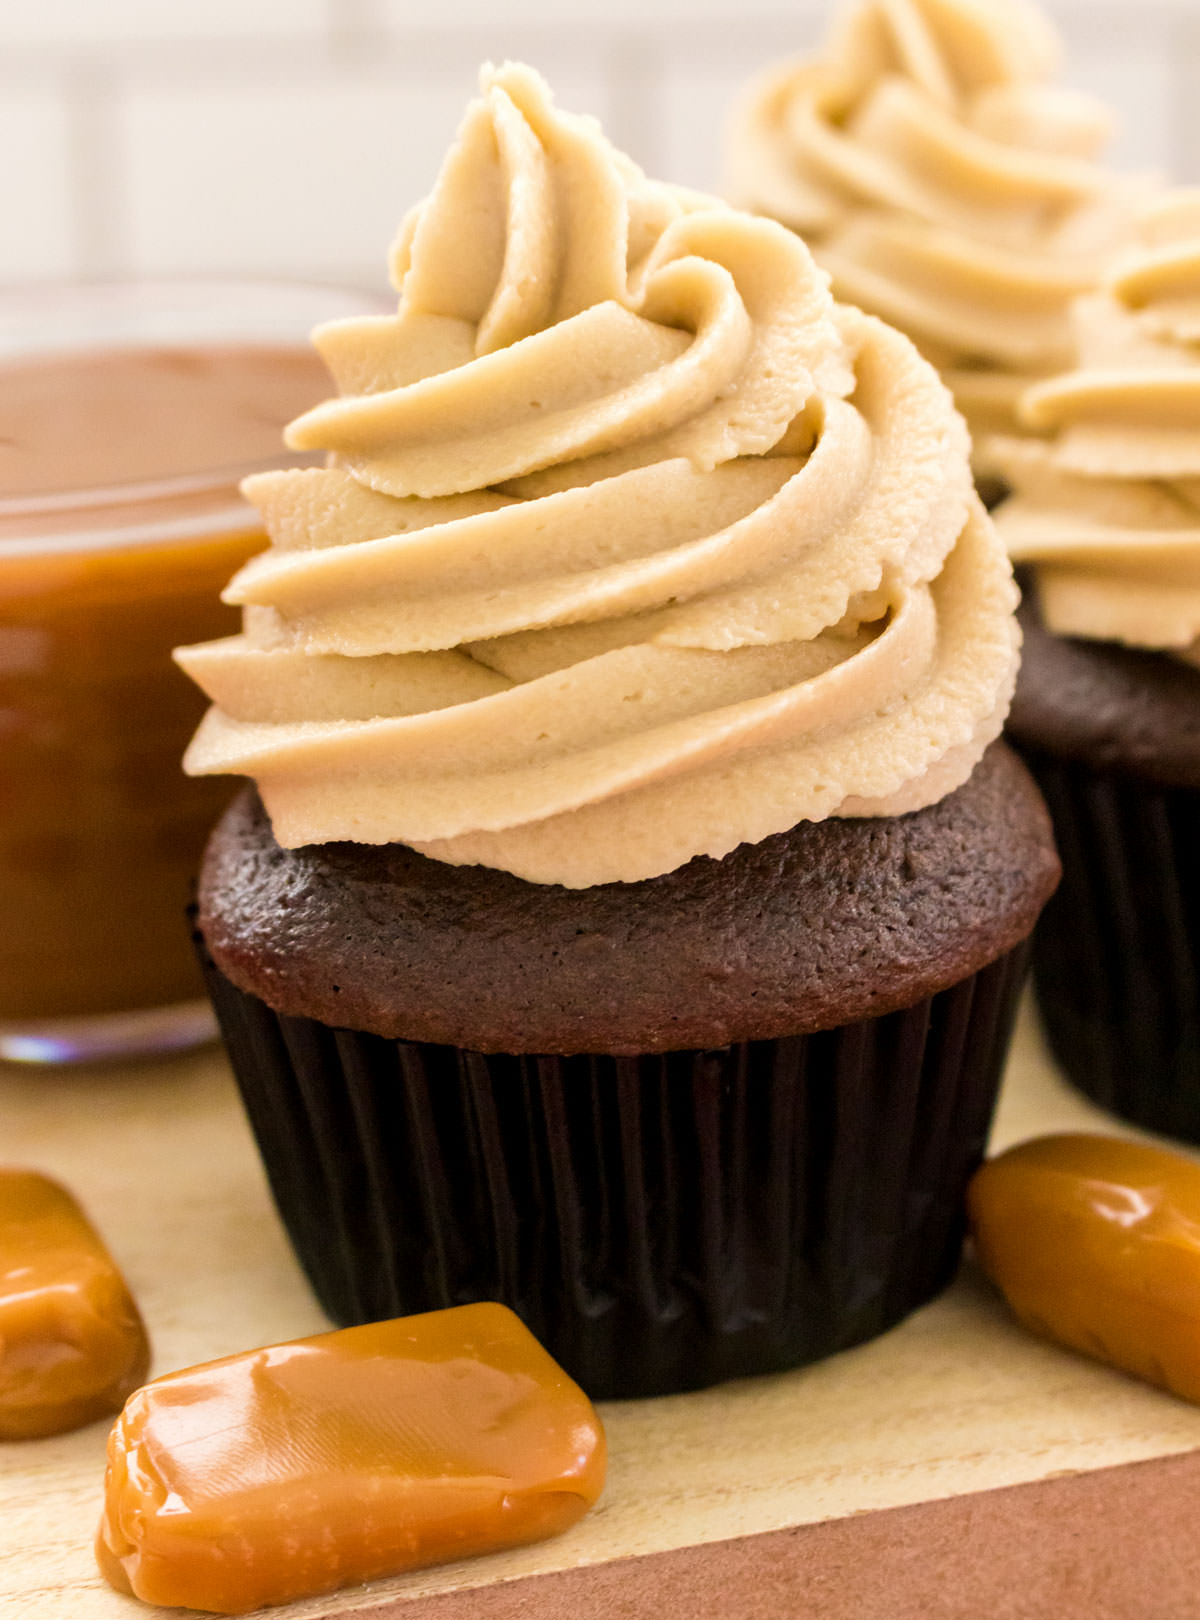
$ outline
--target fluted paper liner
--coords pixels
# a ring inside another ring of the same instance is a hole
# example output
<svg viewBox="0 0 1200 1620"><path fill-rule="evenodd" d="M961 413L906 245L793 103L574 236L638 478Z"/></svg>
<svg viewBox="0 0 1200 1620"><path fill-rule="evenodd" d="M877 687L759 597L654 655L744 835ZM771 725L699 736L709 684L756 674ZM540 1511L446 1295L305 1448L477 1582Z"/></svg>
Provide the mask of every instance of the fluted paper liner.
<svg viewBox="0 0 1200 1620"><path fill-rule="evenodd" d="M1063 867L1062 884L1045 909L1035 935L1034 972L1037 995L1051 1049L1070 1080L1094 1102L1145 1128L1200 1143L1200 844L1200 792L1164 788L1023 750L1051 809Z"/></svg>
<svg viewBox="0 0 1200 1620"><path fill-rule="evenodd" d="M509 1304L594 1399L659 1394L801 1365L879 1334L943 1288L955 1273L962 1239L964 1186L983 1153L1027 954L1022 946L968 979L910 1009L810 1036L637 1058L482 1055L445 1046L399 1042L279 1015L206 963L210 989L279 1210L322 1306L342 1325L491 1298Z"/></svg>

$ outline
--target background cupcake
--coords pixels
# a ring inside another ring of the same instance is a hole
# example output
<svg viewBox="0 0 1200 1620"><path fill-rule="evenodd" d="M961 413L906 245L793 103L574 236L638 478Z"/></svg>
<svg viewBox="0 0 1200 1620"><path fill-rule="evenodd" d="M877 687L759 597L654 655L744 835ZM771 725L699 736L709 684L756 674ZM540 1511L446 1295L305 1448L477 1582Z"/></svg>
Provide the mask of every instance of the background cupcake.
<svg viewBox="0 0 1200 1620"><path fill-rule="evenodd" d="M985 491L995 487L991 436L1016 431L1015 403L1032 380L1072 363L1069 310L1072 299L1093 287L1146 181L1121 179L1096 164L1111 122L1100 103L1050 83L1060 52L1051 23L1027 0L858 0L844 7L826 50L813 60L784 65L752 88L735 114L729 141L729 192L735 202L780 220L800 233L832 276L835 296L879 315L907 333L943 374L972 430L976 472Z"/></svg>
<svg viewBox="0 0 1200 1620"><path fill-rule="evenodd" d="M239 800L210 844L199 901L215 999L276 1194L318 1293L340 1320L488 1296L510 1302L593 1395L655 1392L795 1363L876 1333L947 1281L957 1258L964 1182L981 1151L1012 1012L1023 941L1057 873L1041 803L998 737L1016 673L1015 593L1007 559L971 488L964 428L938 378L898 333L833 303L805 247L780 226L650 182L589 121L557 113L537 75L514 66L487 72L431 197L403 225L393 256L398 315L338 323L315 334L343 395L294 423L288 441L331 451L329 467L249 481L273 542L226 593L246 609L245 634L179 655L215 703L188 755L189 770L253 775L261 797Z"/></svg>
<svg viewBox="0 0 1200 1620"><path fill-rule="evenodd" d="M1064 859L1064 884L1047 912L1036 944L1036 982L1050 1040L1067 1073L1091 1096L1138 1123L1200 1141L1200 869L1195 840L1200 796L1200 192L1172 194L1147 212L1098 294L1080 303L1076 317L1081 356L1078 370L1033 388L1022 404L1022 417L1049 442L999 444L997 458L1016 493L996 513L999 528L1017 562L1029 565L1034 587L1023 669L1010 726L1047 794Z"/></svg>

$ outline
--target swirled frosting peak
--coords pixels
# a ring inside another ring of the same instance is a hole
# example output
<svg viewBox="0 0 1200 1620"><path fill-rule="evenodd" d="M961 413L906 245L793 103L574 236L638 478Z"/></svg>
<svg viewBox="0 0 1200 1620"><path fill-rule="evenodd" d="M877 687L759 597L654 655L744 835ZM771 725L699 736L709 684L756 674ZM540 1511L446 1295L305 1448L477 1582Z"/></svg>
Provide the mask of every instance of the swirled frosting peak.
<svg viewBox="0 0 1200 1620"><path fill-rule="evenodd" d="M1170 194L1144 213L1127 248L1115 260L1098 294L1080 301L1075 312L1080 358L1076 369L1031 388L1021 403L1022 418L1032 429L1052 436L1044 444L1004 441L997 444L997 459L1015 493L996 514L1013 559L1034 566L1044 615L1050 628L1060 633L1171 651L1200 664L1200 190Z"/></svg>
<svg viewBox="0 0 1200 1620"><path fill-rule="evenodd" d="M907 333L942 371L973 429L979 470L988 470L990 433L1015 430L1015 400L1031 379L1071 364L1069 304L1096 284L1104 262L1146 181L1119 180L1096 164L1111 122L1100 104L1049 82L1058 62L1058 41L1046 18L1026 0L857 0L845 8L825 52L815 60L785 65L751 88L736 114L730 145L730 195L742 205L778 219L800 232L832 275L835 295L879 315Z"/></svg>
<svg viewBox="0 0 1200 1620"><path fill-rule="evenodd" d="M337 323L314 334L341 393L291 425L289 443L330 452L327 467L255 476L243 487L264 518L272 546L237 574L225 596L244 607L244 634L177 654L214 703L185 760L192 773L232 772L255 776L280 844L403 842L449 863L481 863L568 887L638 880L827 815L880 815L929 804L961 783L1004 720L1015 671L1014 591L1007 559L971 488L965 430L937 376L900 334L834 303L805 246L783 227L647 180L588 120L558 112L537 75L513 65L487 71L431 196L407 218L393 253L398 313Z"/></svg>

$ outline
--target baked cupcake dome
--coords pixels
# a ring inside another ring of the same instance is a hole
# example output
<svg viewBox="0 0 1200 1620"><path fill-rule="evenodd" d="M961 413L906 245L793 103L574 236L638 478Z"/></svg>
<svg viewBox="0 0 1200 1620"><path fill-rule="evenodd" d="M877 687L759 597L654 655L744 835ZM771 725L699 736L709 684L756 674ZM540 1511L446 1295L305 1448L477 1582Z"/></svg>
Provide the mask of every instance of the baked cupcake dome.
<svg viewBox="0 0 1200 1620"><path fill-rule="evenodd" d="M969 977L1026 939L1057 873L1043 808L1012 752L996 743L964 787L925 811L899 817L808 822L756 844L743 844L719 862L703 856L659 878L578 889L534 884L484 866L456 869L396 843L380 848L344 843L281 850L251 789L240 795L211 840L199 893L199 923L209 950L226 976L282 1013L405 1040L463 1047L479 1053L634 1056L810 1034L910 1007Z"/></svg>
<svg viewBox="0 0 1200 1620"><path fill-rule="evenodd" d="M800 233L832 275L835 295L887 320L908 334L942 373L971 427L977 475L992 482L991 435L1016 431L1016 402L1031 380L1067 367L1072 359L1069 312L1072 299L1094 287L1135 203L1151 182L1116 177L1097 164L1111 121L1098 102L1050 83L1061 52L1049 20L1029 0L857 0L844 8L826 48L814 59L784 64L749 89L738 108L730 131L727 188L734 202L782 221Z"/></svg>
<svg viewBox="0 0 1200 1620"><path fill-rule="evenodd" d="M230 586L246 613L243 636L179 654L215 703L188 756L189 769L253 774L269 821L246 803L215 837L203 875L201 926L224 1030L281 1207L323 1300L341 1318L484 1294L513 1303L592 1394L649 1393L804 1360L882 1329L945 1281L958 1248L962 1187L979 1153L1011 1019L1019 945L1057 870L1036 796L1010 761L979 766L1003 725L1018 661L1011 566L972 490L964 428L938 378L900 334L835 304L802 242L780 226L648 181L586 121L557 112L537 76L512 66L488 72L430 199L409 217L394 253L398 316L336 325L316 335L344 394L292 425L290 440L332 452L328 468L250 481L273 545ZM1006 770L1022 856L1014 869L980 832ZM943 904L949 931L925 936L903 907L927 888L964 886L976 908ZM828 972L833 903L873 895L840 976ZM840 851L820 930L804 926L802 875Z"/></svg>
<svg viewBox="0 0 1200 1620"><path fill-rule="evenodd" d="M1009 728L1048 795L1064 859L1064 882L1038 930L1035 977L1051 1043L1071 1078L1094 1099L1148 1127L1200 1141L1200 880L1193 835L1200 806L1200 373L1200 195L1179 192L1150 209L1096 296L1081 303L1076 314L1081 358L1077 370L1033 389L1022 407L1029 421L1055 433L1045 445L1003 444L998 453L1015 493L997 512L998 527L1030 578L1026 654Z"/></svg>

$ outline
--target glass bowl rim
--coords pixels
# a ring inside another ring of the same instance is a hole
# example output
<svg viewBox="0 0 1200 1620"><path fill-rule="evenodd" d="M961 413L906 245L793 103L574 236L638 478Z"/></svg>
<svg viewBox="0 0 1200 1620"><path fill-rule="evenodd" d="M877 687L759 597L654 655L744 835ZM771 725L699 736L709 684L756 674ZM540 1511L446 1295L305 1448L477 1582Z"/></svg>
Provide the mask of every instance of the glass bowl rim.
<svg viewBox="0 0 1200 1620"><path fill-rule="evenodd" d="M206 534L215 538L259 525L255 516L237 490L241 480L255 473L313 464L312 458L288 453L282 442L276 454L194 472L62 490L0 496L0 562L17 557L168 545ZM129 277L117 276L58 281L12 282L0 287L0 367L7 358L75 352L98 352L113 343L100 335L91 341L5 348L2 323L26 310L52 317L56 308L83 308L87 302L135 310L139 294L164 301L209 293L223 298L232 313L239 295L265 297L273 293L328 303L324 315L310 315L310 326L345 316L384 314L395 308L394 300L368 288L318 279L272 275L187 273ZM285 341L264 325L256 338L251 327L245 333L246 341ZM156 519L152 508L176 503L185 510ZM48 532L21 534L22 519ZM203 499L203 509L187 513L185 502ZM53 528L56 517L66 524L76 518L77 527ZM129 508L139 508L139 520L128 521ZM163 341L159 335L142 341Z"/></svg>

